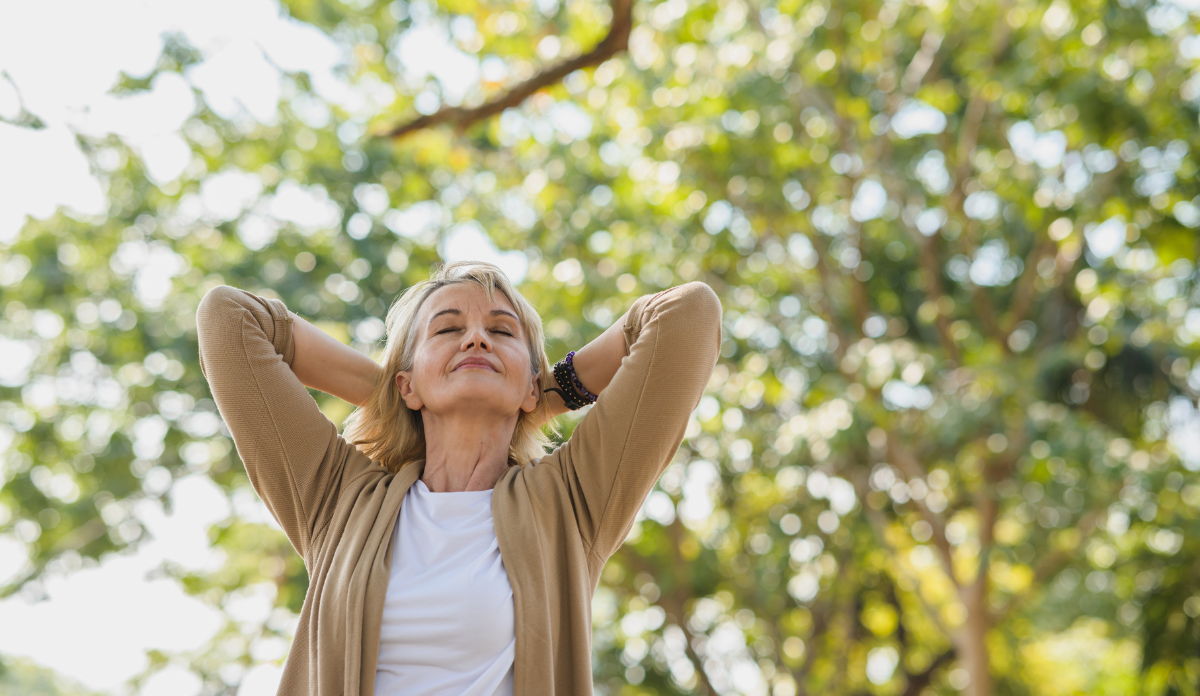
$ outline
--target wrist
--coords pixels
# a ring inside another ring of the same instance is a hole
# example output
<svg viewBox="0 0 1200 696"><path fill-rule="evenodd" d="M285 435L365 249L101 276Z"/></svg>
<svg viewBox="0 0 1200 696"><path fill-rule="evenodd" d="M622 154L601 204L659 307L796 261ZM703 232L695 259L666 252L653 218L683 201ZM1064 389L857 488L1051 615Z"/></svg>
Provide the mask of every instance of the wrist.
<svg viewBox="0 0 1200 696"><path fill-rule="evenodd" d="M568 410L576 410L596 402L598 396L586 388L576 374L573 362L575 351L571 351L561 360L553 365L552 374L556 385L542 391L557 393Z"/></svg>

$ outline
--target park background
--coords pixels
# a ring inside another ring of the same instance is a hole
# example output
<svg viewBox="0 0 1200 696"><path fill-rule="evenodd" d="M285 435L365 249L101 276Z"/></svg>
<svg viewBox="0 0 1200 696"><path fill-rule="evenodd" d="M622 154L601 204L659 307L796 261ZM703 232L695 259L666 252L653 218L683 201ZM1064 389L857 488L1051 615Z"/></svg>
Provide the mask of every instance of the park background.
<svg viewBox="0 0 1200 696"><path fill-rule="evenodd" d="M594 605L597 694L953 694L1196 694L1200 676L1200 287L1197 283L1200 9L1193 1L1105 0L612 0L412 0L223 0L208 2L7 2L0 11L0 677L0 692L47 694L273 694L307 584L303 566L252 490L198 368L194 313L201 295L221 282L275 298L362 352L378 350L390 300L443 262L475 257L500 264L543 315L552 360L599 334L639 295L696 279L713 286L725 308L722 354L677 456L648 500L628 541L607 566ZM314 391L325 414L340 424L351 407Z"/></svg>

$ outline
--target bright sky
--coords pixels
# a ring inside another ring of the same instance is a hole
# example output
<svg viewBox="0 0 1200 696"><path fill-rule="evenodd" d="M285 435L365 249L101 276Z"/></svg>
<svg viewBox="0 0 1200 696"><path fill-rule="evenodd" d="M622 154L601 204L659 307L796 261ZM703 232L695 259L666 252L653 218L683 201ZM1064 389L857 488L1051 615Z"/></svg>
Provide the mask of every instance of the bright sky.
<svg viewBox="0 0 1200 696"><path fill-rule="evenodd" d="M237 122L276 123L285 85L280 70L308 73L318 98L298 101L296 110L314 128L328 124L328 103L343 107L360 126L395 98L395 89L372 76L350 85L338 70L351 52L316 28L281 15L279 6L271 0L221 0L200 4L179 1L113 0L103 3L69 0L61 3L9 3L0 32L0 117L15 118L23 107L46 122L47 128L36 131L0 123L0 151L5 157L0 171L0 244L15 238L27 215L43 220L62 205L78 216L102 216L106 209L103 183L90 175L87 162L74 141L74 132L100 137L115 132L145 160L151 181L163 185L180 177L192 156L179 128L197 108L194 88L216 114ZM428 76L436 79L447 102L458 103L481 78L480 59L455 47L447 26L434 20L423 4L411 4L415 25L401 36L394 53L405 68L401 79L419 87ZM120 97L108 94L122 71L137 78L151 73L161 50L163 32L181 32L205 57L183 75L160 74L146 93ZM518 283L525 274L525 259L500 252L486 235L481 241L475 229L446 230L439 245L447 260L474 258L496 262ZM580 138L590 132L590 120L577 108L557 108L547 121L549 134L556 129ZM218 212L234 206L233 218L247 208L236 200L248 190L253 200L261 184L249 182L247 187L227 186L205 201ZM243 234L253 249L273 240L273 229L256 218ZM473 23L455 22L454 36L474 35ZM490 79L502 76L493 65L489 68Z"/></svg>
<svg viewBox="0 0 1200 696"><path fill-rule="evenodd" d="M108 557L99 567L51 577L45 584L50 600L31 604L19 596L0 603L0 624L19 629L0 632L0 653L27 657L83 682L95 690L111 690L147 666L144 651L153 648L169 652L199 648L213 636L223 621L218 611L185 594L175 581L160 577L152 580L154 569L167 560L192 569L210 569L219 564L221 557L209 548L204 528L228 515L231 508L224 494L207 477L193 476L178 481L172 495L177 505L172 516L164 516L161 503L146 501L138 516L147 523L153 538L134 555Z"/></svg>

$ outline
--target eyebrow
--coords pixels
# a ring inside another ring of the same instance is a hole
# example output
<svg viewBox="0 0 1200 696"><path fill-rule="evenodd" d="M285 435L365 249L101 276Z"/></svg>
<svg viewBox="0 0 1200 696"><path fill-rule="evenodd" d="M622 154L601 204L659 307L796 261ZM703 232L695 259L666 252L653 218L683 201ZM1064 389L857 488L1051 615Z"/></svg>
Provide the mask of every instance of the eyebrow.
<svg viewBox="0 0 1200 696"><path fill-rule="evenodd" d="M430 319L430 324L432 324L433 320L444 314L452 314L461 316L462 312L460 310L451 308L442 310L433 315ZM503 309L493 309L490 313L491 316L501 316L505 315L519 322L519 318L513 313Z"/></svg>

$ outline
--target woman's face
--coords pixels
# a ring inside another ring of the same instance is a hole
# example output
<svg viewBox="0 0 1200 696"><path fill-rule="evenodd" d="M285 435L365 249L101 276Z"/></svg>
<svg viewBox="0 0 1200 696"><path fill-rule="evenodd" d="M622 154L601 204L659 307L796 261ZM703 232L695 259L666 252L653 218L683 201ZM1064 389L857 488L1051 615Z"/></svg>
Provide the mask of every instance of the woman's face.
<svg viewBox="0 0 1200 696"><path fill-rule="evenodd" d="M475 283L457 283L437 289L427 298L418 314L415 335L416 345L412 369L398 372L395 378L400 395L411 410L426 410L435 415L451 415L456 412L491 413L500 419L517 415L520 409L531 413L538 404L539 385L532 373L527 337L511 303L501 291L494 292L494 300L489 301L486 291Z"/></svg>

